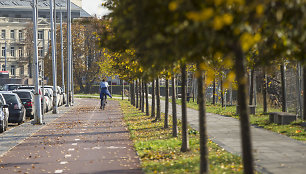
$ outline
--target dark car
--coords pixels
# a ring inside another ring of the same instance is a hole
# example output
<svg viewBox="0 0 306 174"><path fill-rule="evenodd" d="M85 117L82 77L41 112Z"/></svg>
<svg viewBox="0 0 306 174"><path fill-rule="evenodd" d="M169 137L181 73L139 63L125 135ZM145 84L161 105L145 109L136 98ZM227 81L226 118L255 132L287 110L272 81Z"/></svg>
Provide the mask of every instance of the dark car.
<svg viewBox="0 0 306 174"><path fill-rule="evenodd" d="M2 90L7 91L12 91L17 89L22 85L20 84L6 84L4 85Z"/></svg>
<svg viewBox="0 0 306 174"><path fill-rule="evenodd" d="M16 123L20 124L24 122L26 118L26 112L25 108L17 94L10 92L1 92L5 100L8 105L9 113L9 117L8 122L11 123Z"/></svg>
<svg viewBox="0 0 306 174"><path fill-rule="evenodd" d="M32 120L34 117L35 109L34 98L34 94L29 90L16 90L18 91L13 91L13 93L16 93L19 97L21 100L23 104L26 109L26 116L30 117Z"/></svg>
<svg viewBox="0 0 306 174"><path fill-rule="evenodd" d="M8 115L9 113L7 107L8 109L8 104L7 106L4 98L1 93L0 95L0 133L1 133L7 130L8 124L8 119L9 115Z"/></svg>

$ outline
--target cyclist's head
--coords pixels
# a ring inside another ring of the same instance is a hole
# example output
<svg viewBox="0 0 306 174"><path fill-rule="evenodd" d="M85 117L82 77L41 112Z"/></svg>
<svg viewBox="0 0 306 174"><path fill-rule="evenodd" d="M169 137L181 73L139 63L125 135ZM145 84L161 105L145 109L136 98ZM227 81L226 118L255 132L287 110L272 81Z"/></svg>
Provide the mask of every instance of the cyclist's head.
<svg viewBox="0 0 306 174"><path fill-rule="evenodd" d="M102 82L105 82L105 78L104 79L103 77Z"/></svg>

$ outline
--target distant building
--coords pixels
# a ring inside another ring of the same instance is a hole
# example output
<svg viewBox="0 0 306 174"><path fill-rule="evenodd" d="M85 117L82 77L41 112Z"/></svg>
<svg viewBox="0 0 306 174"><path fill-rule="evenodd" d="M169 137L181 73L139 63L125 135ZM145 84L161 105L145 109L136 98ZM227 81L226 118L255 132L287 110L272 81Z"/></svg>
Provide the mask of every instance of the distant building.
<svg viewBox="0 0 306 174"><path fill-rule="evenodd" d="M33 69L30 60L33 60L32 53L29 53L30 50L27 47L25 42L26 32L26 28L29 27L32 21L32 9L31 4L32 0L0 0L0 71L4 71L6 69L9 73L10 78L31 78ZM50 25L49 21L50 11L49 0L39 0L38 3L38 55L41 62L47 53L50 40ZM75 18L91 17L88 13L81 8L82 0L71 0L71 5L72 17ZM67 17L66 8L67 4L66 0L56 0L57 22L58 24L61 10L62 11L63 17L65 22Z"/></svg>

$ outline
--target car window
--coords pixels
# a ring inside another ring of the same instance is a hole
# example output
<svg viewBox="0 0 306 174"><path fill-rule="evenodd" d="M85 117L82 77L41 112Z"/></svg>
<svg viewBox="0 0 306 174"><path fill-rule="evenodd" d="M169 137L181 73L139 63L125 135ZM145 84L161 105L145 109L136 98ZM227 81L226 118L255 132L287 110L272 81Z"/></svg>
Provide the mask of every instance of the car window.
<svg viewBox="0 0 306 174"><path fill-rule="evenodd" d="M11 94L3 94L4 97L7 103L19 103L18 100L19 99L15 96L17 95Z"/></svg>
<svg viewBox="0 0 306 174"><path fill-rule="evenodd" d="M13 92L16 93L19 97L20 98L27 99L31 99L32 98L30 92Z"/></svg>
<svg viewBox="0 0 306 174"><path fill-rule="evenodd" d="M11 91L16 89L20 86L18 85L9 85L8 87L8 91L9 90Z"/></svg>

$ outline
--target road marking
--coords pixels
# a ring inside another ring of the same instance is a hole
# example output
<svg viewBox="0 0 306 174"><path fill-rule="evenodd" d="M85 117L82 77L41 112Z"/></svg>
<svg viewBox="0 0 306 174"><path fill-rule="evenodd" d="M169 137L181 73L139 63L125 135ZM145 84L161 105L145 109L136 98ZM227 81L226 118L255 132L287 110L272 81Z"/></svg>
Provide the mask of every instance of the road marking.
<svg viewBox="0 0 306 174"><path fill-rule="evenodd" d="M78 132L81 134L86 133L84 132Z"/></svg>
<svg viewBox="0 0 306 174"><path fill-rule="evenodd" d="M64 171L62 170L55 170L54 174L55 173L62 173Z"/></svg>
<svg viewBox="0 0 306 174"><path fill-rule="evenodd" d="M120 147L110 146L106 148L111 149L123 149L127 147Z"/></svg>
<svg viewBox="0 0 306 174"><path fill-rule="evenodd" d="M80 141L80 139L75 139L75 141Z"/></svg>
<svg viewBox="0 0 306 174"><path fill-rule="evenodd" d="M78 144L76 143L72 143L72 146L76 146Z"/></svg>
<svg viewBox="0 0 306 174"><path fill-rule="evenodd" d="M101 147L100 147L93 147L92 150L98 149L97 150L101 149Z"/></svg>
<svg viewBox="0 0 306 174"><path fill-rule="evenodd" d="M83 131L88 130L86 129L80 129Z"/></svg>
<svg viewBox="0 0 306 174"><path fill-rule="evenodd" d="M65 154L65 158L70 158L71 156L71 154L67 154L66 156Z"/></svg>
<svg viewBox="0 0 306 174"><path fill-rule="evenodd" d="M69 163L67 161L63 161L59 163L63 165Z"/></svg>
<svg viewBox="0 0 306 174"><path fill-rule="evenodd" d="M76 149L72 148L69 148L68 151L74 151Z"/></svg>

